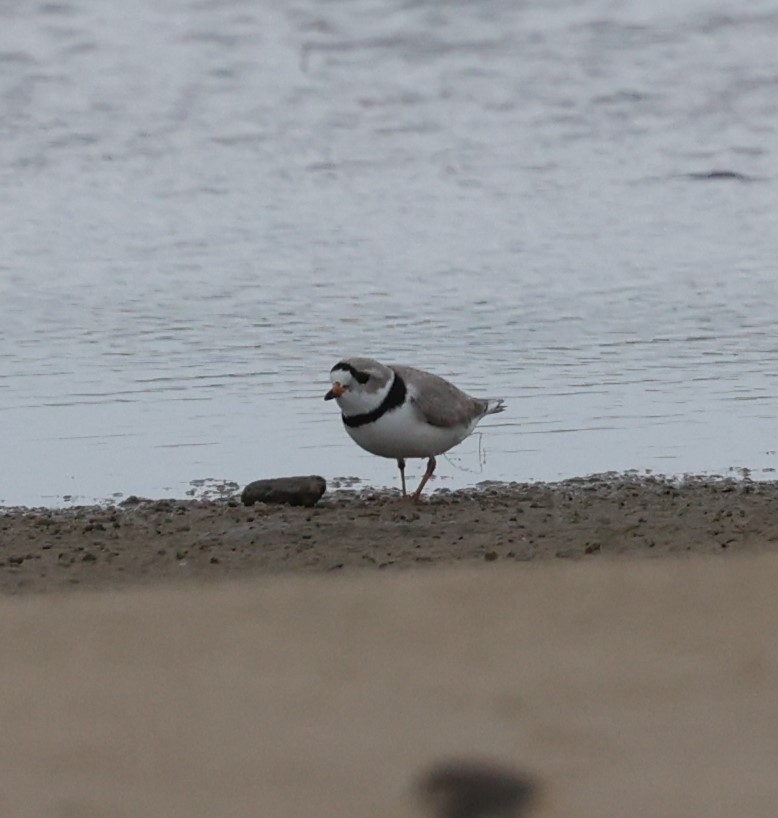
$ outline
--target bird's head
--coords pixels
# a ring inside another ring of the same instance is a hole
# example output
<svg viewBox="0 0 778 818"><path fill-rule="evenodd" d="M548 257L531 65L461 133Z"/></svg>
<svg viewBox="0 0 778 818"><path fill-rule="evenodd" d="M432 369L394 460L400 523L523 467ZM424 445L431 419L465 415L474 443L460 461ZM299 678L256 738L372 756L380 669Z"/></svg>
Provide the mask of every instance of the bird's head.
<svg viewBox="0 0 778 818"><path fill-rule="evenodd" d="M392 380L393 374L391 369L371 359L363 358L349 358L338 362L330 371L331 388L323 398L327 400L336 399L343 413L347 415L358 414L371 411L380 404Z"/></svg>

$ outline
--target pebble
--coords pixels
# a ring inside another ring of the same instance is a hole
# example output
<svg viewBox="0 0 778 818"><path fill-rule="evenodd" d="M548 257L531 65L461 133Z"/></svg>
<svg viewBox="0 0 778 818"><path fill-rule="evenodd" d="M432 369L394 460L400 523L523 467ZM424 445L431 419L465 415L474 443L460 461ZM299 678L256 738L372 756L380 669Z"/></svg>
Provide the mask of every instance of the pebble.
<svg viewBox="0 0 778 818"><path fill-rule="evenodd" d="M244 505L250 506L257 502L276 504L311 507L315 505L324 493L326 489L326 481L322 476L312 475L257 480L247 485L242 492L241 499Z"/></svg>
<svg viewBox="0 0 778 818"><path fill-rule="evenodd" d="M538 786L533 777L521 771L478 760L455 760L441 763L422 775L417 785L417 792L427 815L431 818L521 818L537 795Z"/></svg>

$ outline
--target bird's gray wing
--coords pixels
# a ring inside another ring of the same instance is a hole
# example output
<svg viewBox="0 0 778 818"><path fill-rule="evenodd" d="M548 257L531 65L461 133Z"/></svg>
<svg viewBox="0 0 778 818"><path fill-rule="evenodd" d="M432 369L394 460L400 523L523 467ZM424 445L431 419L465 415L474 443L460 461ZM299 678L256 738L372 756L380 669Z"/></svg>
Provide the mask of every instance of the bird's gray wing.
<svg viewBox="0 0 778 818"><path fill-rule="evenodd" d="M394 365L390 367L405 381L411 403L421 419L433 426L447 428L459 426L467 426L486 412L487 402L470 396L439 376L407 366Z"/></svg>

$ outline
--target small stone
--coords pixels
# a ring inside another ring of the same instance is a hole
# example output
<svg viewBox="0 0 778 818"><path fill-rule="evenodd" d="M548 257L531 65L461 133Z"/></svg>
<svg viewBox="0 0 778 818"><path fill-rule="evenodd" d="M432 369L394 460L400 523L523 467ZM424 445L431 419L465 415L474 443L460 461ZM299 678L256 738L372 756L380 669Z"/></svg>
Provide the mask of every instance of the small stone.
<svg viewBox="0 0 778 818"><path fill-rule="evenodd" d="M484 553L484 557L485 561L489 562L498 560L498 553L494 551Z"/></svg>
<svg viewBox="0 0 778 818"><path fill-rule="evenodd" d="M315 475L266 479L254 481L246 486L242 492L241 499L244 505L250 506L257 502L311 507L316 504L326 490L326 482L323 477Z"/></svg>
<svg viewBox="0 0 778 818"><path fill-rule="evenodd" d="M479 761L457 760L442 763L423 774L417 784L416 791L429 818L490 818L498 816L502 818L520 818L536 798L539 789L534 777L513 769Z"/></svg>
<svg viewBox="0 0 778 818"><path fill-rule="evenodd" d="M92 562L97 560L97 559L96 555L90 552L86 552L82 558L82 561L87 562Z"/></svg>

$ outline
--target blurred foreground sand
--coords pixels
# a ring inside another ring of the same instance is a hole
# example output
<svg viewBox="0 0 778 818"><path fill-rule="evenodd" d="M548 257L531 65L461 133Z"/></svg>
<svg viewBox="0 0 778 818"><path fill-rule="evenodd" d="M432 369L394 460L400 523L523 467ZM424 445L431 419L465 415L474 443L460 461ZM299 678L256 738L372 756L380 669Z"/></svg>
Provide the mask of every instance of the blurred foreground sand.
<svg viewBox="0 0 778 818"><path fill-rule="evenodd" d="M20 818L279 816L286 818L399 818L418 814L408 791L421 769L447 758L491 759L538 775L544 793L532 816L772 817L778 813L778 555L735 557L500 565L391 574L271 577L243 582L0 599L3 669L0 679L0 814Z"/></svg>

